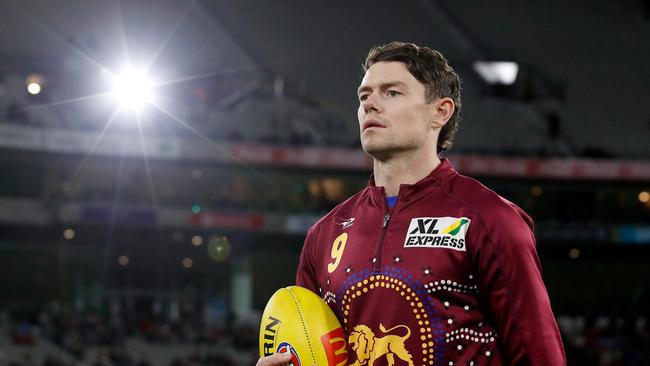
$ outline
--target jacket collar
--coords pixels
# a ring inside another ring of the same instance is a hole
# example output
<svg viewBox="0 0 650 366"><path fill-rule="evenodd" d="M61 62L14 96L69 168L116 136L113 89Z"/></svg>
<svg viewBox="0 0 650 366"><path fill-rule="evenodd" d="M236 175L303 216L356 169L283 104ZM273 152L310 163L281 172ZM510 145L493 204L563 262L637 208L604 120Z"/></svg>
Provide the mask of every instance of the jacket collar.
<svg viewBox="0 0 650 366"><path fill-rule="evenodd" d="M409 202L415 200L422 194L426 193L428 187L441 185L445 181L454 175L458 174L447 158L441 158L441 162L430 174L413 184L400 184L398 202ZM375 185L374 174L372 174L369 179L367 188L369 191L371 199L375 204L381 205L385 204L385 192L384 187L379 187Z"/></svg>

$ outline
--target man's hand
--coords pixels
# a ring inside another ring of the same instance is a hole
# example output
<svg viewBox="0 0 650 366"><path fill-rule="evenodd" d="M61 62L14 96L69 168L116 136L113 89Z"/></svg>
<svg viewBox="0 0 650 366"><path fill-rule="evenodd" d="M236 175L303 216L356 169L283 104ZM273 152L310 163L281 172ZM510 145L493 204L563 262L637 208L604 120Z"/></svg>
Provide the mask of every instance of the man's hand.
<svg viewBox="0 0 650 366"><path fill-rule="evenodd" d="M256 366L280 366L286 363L290 362L292 357L290 351L285 353L277 353L270 356L263 357L258 360Z"/></svg>

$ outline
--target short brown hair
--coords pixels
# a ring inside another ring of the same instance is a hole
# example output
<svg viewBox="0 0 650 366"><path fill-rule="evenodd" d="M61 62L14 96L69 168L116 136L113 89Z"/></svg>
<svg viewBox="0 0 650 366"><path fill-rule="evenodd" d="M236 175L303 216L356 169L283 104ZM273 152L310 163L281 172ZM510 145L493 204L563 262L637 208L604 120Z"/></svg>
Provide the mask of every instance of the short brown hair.
<svg viewBox="0 0 650 366"><path fill-rule="evenodd" d="M418 46L412 43L392 42L387 44L372 48L367 55L363 68L365 73L374 63L385 61L395 61L404 63L411 74L425 86L425 96L428 102L438 98L449 97L454 101L455 111L448 121L441 129L437 144L438 153L448 151L452 146L454 137L461 119L461 86L459 77L441 53L430 48Z"/></svg>

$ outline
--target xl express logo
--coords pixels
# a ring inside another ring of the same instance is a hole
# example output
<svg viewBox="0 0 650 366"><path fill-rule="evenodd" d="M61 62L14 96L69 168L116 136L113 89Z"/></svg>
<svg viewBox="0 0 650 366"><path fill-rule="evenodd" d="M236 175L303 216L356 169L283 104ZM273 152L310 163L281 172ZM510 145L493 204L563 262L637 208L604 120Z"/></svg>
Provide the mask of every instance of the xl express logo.
<svg viewBox="0 0 650 366"><path fill-rule="evenodd" d="M404 244L404 248L419 247L440 248L451 249L459 251L466 251L466 246L465 235L471 221L465 217L458 218L454 217L422 217L418 218L412 218L407 233Z"/></svg>

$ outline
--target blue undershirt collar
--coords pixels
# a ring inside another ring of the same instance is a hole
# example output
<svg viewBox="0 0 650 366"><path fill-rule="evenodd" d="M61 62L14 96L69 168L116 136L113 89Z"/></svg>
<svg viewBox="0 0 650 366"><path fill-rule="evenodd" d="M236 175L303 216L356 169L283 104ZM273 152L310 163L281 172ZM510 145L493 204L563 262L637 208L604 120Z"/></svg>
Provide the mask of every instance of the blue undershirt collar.
<svg viewBox="0 0 650 366"><path fill-rule="evenodd" d="M397 202L398 196L396 195L397 196L392 196L386 197L386 200L387 206L390 210L391 209L395 206Z"/></svg>

